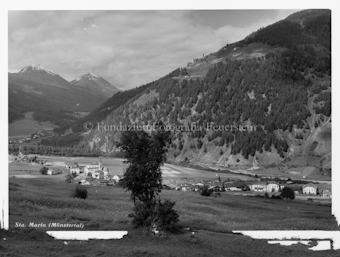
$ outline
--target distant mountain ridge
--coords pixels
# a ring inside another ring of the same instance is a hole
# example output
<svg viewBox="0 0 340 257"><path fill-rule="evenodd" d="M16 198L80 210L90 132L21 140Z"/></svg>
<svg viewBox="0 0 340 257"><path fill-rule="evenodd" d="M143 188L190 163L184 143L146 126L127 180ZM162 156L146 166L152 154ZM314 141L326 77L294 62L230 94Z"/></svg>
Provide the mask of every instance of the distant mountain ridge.
<svg viewBox="0 0 340 257"><path fill-rule="evenodd" d="M101 77L96 75L92 73L87 73L79 78L71 81L70 83L86 89L92 92L100 94L106 97L111 96L122 90L117 88L112 85L107 81Z"/></svg>
<svg viewBox="0 0 340 257"><path fill-rule="evenodd" d="M67 88L70 86L68 81L63 78L58 74L54 73L55 72L48 70L39 64L37 65L30 65L22 69L17 73L9 73L9 78L11 82L15 82L20 83L23 81L31 82L36 83L59 87Z"/></svg>
<svg viewBox="0 0 340 257"><path fill-rule="evenodd" d="M49 70L38 64L39 65L30 65L22 69L17 73L8 73L9 104L9 123L13 122L15 119L24 117L21 113L45 109L64 110L71 111L90 112L99 106L110 97L118 90L113 86L102 78L96 77L93 84L76 85L69 82L53 71Z"/></svg>

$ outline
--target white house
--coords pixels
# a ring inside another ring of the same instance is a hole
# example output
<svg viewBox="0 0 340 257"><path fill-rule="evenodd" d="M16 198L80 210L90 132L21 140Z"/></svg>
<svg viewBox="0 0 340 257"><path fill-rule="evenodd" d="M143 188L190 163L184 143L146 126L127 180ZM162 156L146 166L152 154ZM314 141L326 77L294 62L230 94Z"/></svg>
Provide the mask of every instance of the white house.
<svg viewBox="0 0 340 257"><path fill-rule="evenodd" d="M57 170L48 169L46 173L48 175L56 175L61 173Z"/></svg>
<svg viewBox="0 0 340 257"><path fill-rule="evenodd" d="M317 194L318 190L318 189L317 185L309 183L310 184L307 184L302 187L303 193L304 194Z"/></svg>
<svg viewBox="0 0 340 257"><path fill-rule="evenodd" d="M179 187L181 188L181 191L192 191L192 188L190 186L186 185L184 186Z"/></svg>
<svg viewBox="0 0 340 257"><path fill-rule="evenodd" d="M72 173L79 174L80 172L80 168L78 167L71 167L70 169L70 173Z"/></svg>
<svg viewBox="0 0 340 257"><path fill-rule="evenodd" d="M122 175L115 175L111 178L114 180L118 183L123 177Z"/></svg>
<svg viewBox="0 0 340 257"><path fill-rule="evenodd" d="M262 192L266 192L267 190L267 182L263 181L256 181L249 185L250 190L255 191Z"/></svg>
<svg viewBox="0 0 340 257"><path fill-rule="evenodd" d="M269 181L267 185L267 192L278 192L280 190L280 186L279 183L278 183L274 181Z"/></svg>

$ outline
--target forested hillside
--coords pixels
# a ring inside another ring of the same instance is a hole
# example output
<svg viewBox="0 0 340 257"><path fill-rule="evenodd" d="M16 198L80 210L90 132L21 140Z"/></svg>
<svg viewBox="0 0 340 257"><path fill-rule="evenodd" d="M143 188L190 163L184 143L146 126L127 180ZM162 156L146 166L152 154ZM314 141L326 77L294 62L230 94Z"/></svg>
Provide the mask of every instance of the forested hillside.
<svg viewBox="0 0 340 257"><path fill-rule="evenodd" d="M257 31L237 43L229 44L216 52L203 58L197 58L185 68L180 68L158 80L135 89L118 93L74 126L72 131L81 132L84 121L101 122L106 125L133 124L150 125L160 120L166 125L202 128L198 129L172 131L172 142L168 158L174 162L201 163L223 166L251 166L255 161L262 165L275 165L299 156L313 156L322 159L320 162L329 163L325 156L331 152L329 143L331 115L331 57L330 10L307 10L292 15L284 20ZM82 148L87 145L93 152L98 150L106 154L116 154L119 150L116 146L121 132L94 128L81 143ZM253 129L249 130L236 129L232 131L224 129L210 130L211 124L234 127L251 125Z"/></svg>
<svg viewBox="0 0 340 257"><path fill-rule="evenodd" d="M320 91L325 88L314 84L309 79L305 79L303 75L297 71L292 70L288 60L278 55L270 55L260 59L248 59L240 61L228 60L225 64L219 63L211 69L203 80L189 80L177 81L170 78L162 80L162 83L154 83L148 90L156 89L160 96L139 109L134 108L133 105L127 105L117 110L105 121L109 124L135 122L141 124L147 123L151 124L160 118L168 124L185 125L194 123L203 127L202 131L187 133L198 146L202 146L201 140L211 141L218 139L218 146L230 146L232 154L241 153L247 159L249 155L254 156L256 151L270 151L272 145L276 148L279 155L283 158L288 149L287 143L274 135L276 130L301 132L310 129L310 125L307 120L311 113L307 106L308 100L308 94L313 95L312 90ZM249 124L257 126L256 131L248 132L237 131L233 132L208 132L204 129L211 122L222 125ZM318 107L326 116L330 116L330 98L327 98L328 93L323 93L314 98L316 102L322 101L326 103L322 108ZM175 135L176 148L180 149L184 142L183 133L178 131ZM303 67L308 70L307 66Z"/></svg>

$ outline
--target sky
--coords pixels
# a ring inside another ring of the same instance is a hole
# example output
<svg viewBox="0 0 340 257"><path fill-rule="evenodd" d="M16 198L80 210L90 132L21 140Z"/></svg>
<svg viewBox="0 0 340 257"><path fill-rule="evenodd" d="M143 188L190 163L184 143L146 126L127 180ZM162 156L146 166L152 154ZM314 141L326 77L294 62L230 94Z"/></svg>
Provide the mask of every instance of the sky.
<svg viewBox="0 0 340 257"><path fill-rule="evenodd" d="M203 55L215 52L228 43L232 43L242 39L252 32L285 18L292 13L300 10L202 10L122 11L8 11L8 72L17 72L29 65L39 64L70 81L90 72L102 77L115 86L123 90L130 89L153 81L164 76L177 68L186 66L188 62Z"/></svg>

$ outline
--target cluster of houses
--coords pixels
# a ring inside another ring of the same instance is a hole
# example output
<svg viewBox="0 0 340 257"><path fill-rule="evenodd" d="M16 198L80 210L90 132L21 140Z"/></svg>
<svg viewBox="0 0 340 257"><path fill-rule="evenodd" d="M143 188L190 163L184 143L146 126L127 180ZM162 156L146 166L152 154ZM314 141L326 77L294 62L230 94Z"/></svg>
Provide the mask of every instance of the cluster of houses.
<svg viewBox="0 0 340 257"><path fill-rule="evenodd" d="M10 138L9 143L10 144L14 144L27 142L28 144L31 140L31 137L25 137L27 138L22 138L15 140L11 140Z"/></svg>
<svg viewBox="0 0 340 257"><path fill-rule="evenodd" d="M280 192L286 187L290 188L295 194L310 195L326 197L331 197L331 186L326 184L315 184L311 183L305 184L295 184L291 181L287 181L284 185L276 181L234 181L230 182L218 180L193 182L188 182L180 183L173 189L180 191L199 191L200 188L205 186L214 191L250 191L262 193L275 193Z"/></svg>
<svg viewBox="0 0 340 257"><path fill-rule="evenodd" d="M14 161L19 162L25 162L34 164L38 164L43 166L47 168L47 171L42 174L47 175L57 175L63 173L61 170L57 169L53 169L48 166L53 166L53 162L45 160L38 159L38 157L36 156L32 156L32 157L22 154L22 152L20 150L19 153L15 159L14 160Z"/></svg>
<svg viewBox="0 0 340 257"><path fill-rule="evenodd" d="M285 184L281 184L275 181L255 181L257 182L253 182L248 185L250 189L250 190L260 192L271 192L271 193L280 191L284 188L286 187L291 189L293 190L295 194L316 195L322 196L325 197L331 197L331 186L326 184L315 184L311 183L305 184L293 184L292 182L288 182Z"/></svg>
<svg viewBox="0 0 340 257"><path fill-rule="evenodd" d="M44 160L38 159L38 157L36 156L32 157L22 154L22 153L20 150L16 159L15 157L15 161L19 162L23 162L34 163L39 164L45 166L51 166L52 164L52 162Z"/></svg>
<svg viewBox="0 0 340 257"><path fill-rule="evenodd" d="M52 135L46 131L40 131L40 132L32 134L30 137L27 137L14 140L12 139L9 140L9 144L26 143L32 142L30 141L32 140L41 138L39 137L44 137Z"/></svg>
<svg viewBox="0 0 340 257"><path fill-rule="evenodd" d="M100 157L100 159L99 163L95 163L87 165L82 166L77 163L69 164L70 163L65 164L65 168L69 169L70 174L73 179L74 182L78 182L78 184L87 185L101 185L105 186L108 185L112 185L118 183L122 176L111 176L109 173L109 169L106 167L104 167Z"/></svg>

